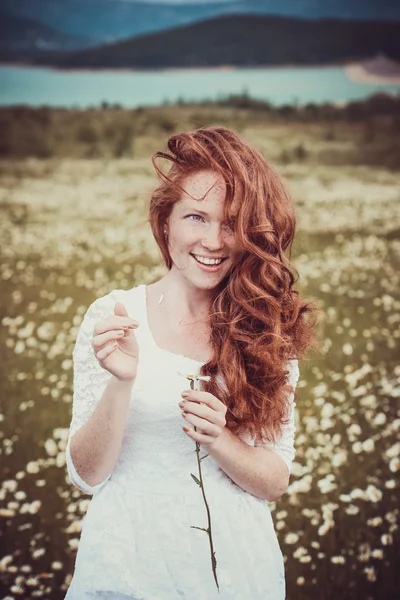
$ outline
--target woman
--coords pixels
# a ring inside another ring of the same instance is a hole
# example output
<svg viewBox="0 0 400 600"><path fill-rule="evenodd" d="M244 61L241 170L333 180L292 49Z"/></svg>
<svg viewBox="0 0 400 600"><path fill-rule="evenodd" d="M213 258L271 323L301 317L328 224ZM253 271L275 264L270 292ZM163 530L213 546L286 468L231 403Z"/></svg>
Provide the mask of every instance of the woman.
<svg viewBox="0 0 400 600"><path fill-rule="evenodd" d="M315 342L314 326L304 318L318 308L300 299L285 251L291 247L296 226L292 202L282 183L263 157L234 133L222 127L211 127L172 136L168 142L169 154L158 152L152 160L161 180L150 201L149 220L168 271L159 281L127 290L114 290L88 307L74 349L74 388L73 413L67 449L68 472L75 486L93 496L85 516L68 600L91 598L150 600L283 600L285 596L284 564L268 504L286 492L294 453L294 420L295 388L299 376L298 361ZM173 161L167 176L157 164L158 157Z"/></svg>

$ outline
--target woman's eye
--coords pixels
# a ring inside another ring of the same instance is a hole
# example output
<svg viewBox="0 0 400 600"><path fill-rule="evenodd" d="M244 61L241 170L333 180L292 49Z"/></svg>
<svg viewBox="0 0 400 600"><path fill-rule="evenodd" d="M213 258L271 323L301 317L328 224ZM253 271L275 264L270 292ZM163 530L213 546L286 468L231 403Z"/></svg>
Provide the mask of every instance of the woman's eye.
<svg viewBox="0 0 400 600"><path fill-rule="evenodd" d="M187 218L192 217L198 217L200 219L204 218L199 215L195 214L190 214L192 215L188 215Z"/></svg>

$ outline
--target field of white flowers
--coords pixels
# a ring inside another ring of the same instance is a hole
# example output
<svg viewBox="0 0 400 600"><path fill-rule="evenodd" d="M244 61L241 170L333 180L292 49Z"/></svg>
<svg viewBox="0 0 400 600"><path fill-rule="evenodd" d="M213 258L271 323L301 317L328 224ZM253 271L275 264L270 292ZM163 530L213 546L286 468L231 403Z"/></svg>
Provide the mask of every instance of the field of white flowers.
<svg viewBox="0 0 400 600"><path fill-rule="evenodd" d="M339 594L342 600L394 600L399 587L400 366L398 360L400 308L400 191L398 171L362 165L338 165L309 160L279 160L286 139L259 126L241 132L271 158L288 185L296 204L298 231L292 257L300 277L298 290L319 302L323 315L321 331L324 354L301 365L297 397L296 457L287 494L270 506L286 564L287 600L331 600ZM72 404L72 351L80 322L91 301L115 288L126 288L156 280L165 272L147 220L146 208L150 192L156 182L149 155L129 159L32 159L1 161L0 172L1 299L0 304L2 358L0 365L2 392L0 415L1 486L0 491L0 589L2 598L63 598L70 581L81 528L89 499L71 485L66 472L65 451ZM308 146L315 154L319 141L308 139Z"/></svg>

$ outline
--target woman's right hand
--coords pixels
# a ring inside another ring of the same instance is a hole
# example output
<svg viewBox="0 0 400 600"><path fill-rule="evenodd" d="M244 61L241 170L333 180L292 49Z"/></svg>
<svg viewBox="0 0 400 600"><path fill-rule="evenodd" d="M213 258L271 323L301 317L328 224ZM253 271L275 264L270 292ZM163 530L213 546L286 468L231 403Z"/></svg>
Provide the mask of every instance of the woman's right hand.
<svg viewBox="0 0 400 600"><path fill-rule="evenodd" d="M139 324L134 319L130 318L123 303L117 302L114 307L114 314L109 316L95 324L93 332L92 346L96 357L101 367L105 369L120 380L127 382L136 380L139 352L139 348L134 331Z"/></svg>

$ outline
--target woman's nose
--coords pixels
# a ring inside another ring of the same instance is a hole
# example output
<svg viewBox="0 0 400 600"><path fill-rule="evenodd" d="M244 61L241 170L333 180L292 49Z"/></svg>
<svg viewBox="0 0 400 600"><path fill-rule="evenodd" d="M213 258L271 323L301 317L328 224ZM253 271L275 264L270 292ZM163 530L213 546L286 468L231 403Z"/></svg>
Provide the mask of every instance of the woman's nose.
<svg viewBox="0 0 400 600"><path fill-rule="evenodd" d="M211 250L217 250L224 246L223 235L222 229L218 225L214 226L211 225L203 239L203 246L204 246Z"/></svg>

